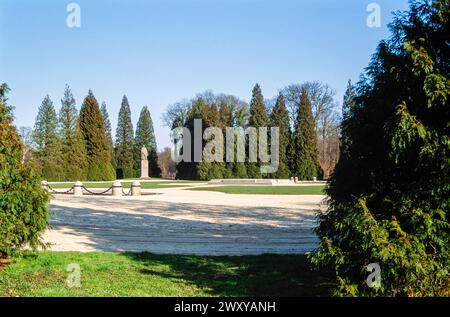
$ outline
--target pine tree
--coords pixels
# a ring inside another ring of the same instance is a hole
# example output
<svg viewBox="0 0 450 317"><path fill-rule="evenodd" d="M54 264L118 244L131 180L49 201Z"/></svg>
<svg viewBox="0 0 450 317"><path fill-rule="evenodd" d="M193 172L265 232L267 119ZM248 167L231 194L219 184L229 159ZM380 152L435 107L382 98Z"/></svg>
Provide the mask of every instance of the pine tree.
<svg viewBox="0 0 450 317"><path fill-rule="evenodd" d="M136 174L134 175L140 176L141 155L140 155L142 147L145 146L149 154L148 156L149 166L149 176L154 177L159 177L161 173L158 164L157 146L155 137L154 132L152 119L148 109L145 105L141 111L139 119L137 125L135 139L134 143L135 147L134 156L134 167Z"/></svg>
<svg viewBox="0 0 450 317"><path fill-rule="evenodd" d="M329 209L321 214L317 232L321 239L321 243L312 260L320 269L327 268L336 274L338 286L334 293L339 295L366 296L450 296L450 222L449 218L450 202L450 137L449 78L450 68L448 43L450 8L447 0L413 1L409 12L399 14L391 25L392 39L381 42L367 71L365 80L357 84L355 103L348 119L344 121L344 130L350 142L343 151L328 188L329 199ZM377 263L380 269L381 284L369 286L367 268L368 263Z"/></svg>
<svg viewBox="0 0 450 317"><path fill-rule="evenodd" d="M346 152L348 149L350 141L349 137L347 136L347 132L348 122L350 121L352 113L355 111L355 102L356 94L354 90L354 86L351 84L351 80L349 80L343 99L342 114L343 120L341 126L340 152Z"/></svg>
<svg viewBox="0 0 450 317"><path fill-rule="evenodd" d="M88 173L87 179L93 181L114 180L115 176L114 170L111 164L111 154L104 126L102 115L98 103L91 90L89 92L83 103L80 113L79 122L82 135L85 143L88 162Z"/></svg>
<svg viewBox="0 0 450 317"><path fill-rule="evenodd" d="M349 79L348 83L347 88L344 95L343 102L342 111L343 119L346 120L351 113L355 105L355 98L356 94L354 90L354 88L350 80Z"/></svg>
<svg viewBox="0 0 450 317"><path fill-rule="evenodd" d="M250 111L249 126L257 128L264 127L268 127L270 124L270 119L264 102L264 98L259 84L256 84L252 92L252 98L250 104ZM261 167L261 163L258 157L258 162L247 162L247 174L249 178L262 178L260 167ZM259 130L258 132L258 141L259 139Z"/></svg>
<svg viewBox="0 0 450 317"><path fill-rule="evenodd" d="M314 176L317 177L318 167L319 167L317 155L318 154L317 147L317 142L314 117L312 113L311 104L306 90L302 89L300 100L300 108L297 117L296 128L294 138L293 167L293 174L303 180L312 180Z"/></svg>
<svg viewBox="0 0 450 317"><path fill-rule="evenodd" d="M88 165L85 147L78 120L78 113L75 104L75 100L68 85L66 85L63 99L61 100L62 106L59 115L59 131L61 142L61 159L64 165L63 174L64 180L69 181L85 180L87 177L87 169Z"/></svg>
<svg viewBox="0 0 450 317"><path fill-rule="evenodd" d="M108 140L111 145L112 147L113 145L112 130L111 123L109 118L109 114L107 110L107 106L105 102L102 102L101 109L102 116L105 130L106 135Z"/></svg>
<svg viewBox="0 0 450 317"><path fill-rule="evenodd" d="M134 132L131 117L131 112L127 97L124 94L119 113L118 120L118 124L117 128L116 133L115 156L116 160L118 175L119 178L133 178L134 176L133 168L134 162L133 156L134 148Z"/></svg>
<svg viewBox="0 0 450 317"><path fill-rule="evenodd" d="M271 116L271 126L279 128L279 167L277 172L272 175L273 177L283 179L290 177L289 161L288 152L291 145L291 137L289 113L286 107L283 95L281 93L277 99L275 106L272 111Z"/></svg>
<svg viewBox="0 0 450 317"><path fill-rule="evenodd" d="M107 110L107 106L105 102L102 102L101 109L102 116L106 134L108 141L112 158L111 163L115 169L116 165L114 155L114 145L112 135L112 128L111 123L109 118L109 114Z"/></svg>
<svg viewBox="0 0 450 317"><path fill-rule="evenodd" d="M58 134L58 117L50 97L47 95L39 108L33 132L33 139L37 146L37 156L42 171L42 175L46 180L57 181L63 179L63 174L61 156L61 143Z"/></svg>
<svg viewBox="0 0 450 317"><path fill-rule="evenodd" d="M33 167L22 163L23 147L16 129L13 125L12 108L6 104L7 100L6 95L9 89L6 84L0 84L0 206L0 258L12 254L16 251L27 245L33 248L43 245L41 241L41 235L47 227L49 216L48 208L49 194L40 188L40 178Z"/></svg>

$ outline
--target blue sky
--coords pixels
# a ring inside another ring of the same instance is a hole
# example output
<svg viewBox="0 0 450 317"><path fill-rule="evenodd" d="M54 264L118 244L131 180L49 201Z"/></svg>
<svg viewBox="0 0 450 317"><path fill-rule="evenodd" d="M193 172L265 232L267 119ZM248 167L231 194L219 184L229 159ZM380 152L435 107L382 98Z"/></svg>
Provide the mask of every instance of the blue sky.
<svg viewBox="0 0 450 317"><path fill-rule="evenodd" d="M80 0L76 1L54 0L0 0L0 82L7 82L11 89L9 101L15 108L16 125L32 127L40 104L45 95L49 94L58 110L66 82L70 84L79 108L88 91L92 89L99 102L106 101L114 130L122 97L125 93L129 99L135 126L142 106L147 105L151 111L159 148L170 145L169 130L162 126L161 116L168 105L209 89L216 93L233 94L249 102L252 88L257 81L261 85L265 99L274 97L279 89L289 84L317 80L327 83L337 91L337 98L340 103L348 79L356 80L367 65L379 41L389 36L387 25L392 19L391 11L407 9L407 0L161 0L157 1L117 0ZM73 1L81 6L81 28L68 28L66 6ZM382 27L370 29L365 22L369 13L366 9L371 2L380 4Z"/></svg>

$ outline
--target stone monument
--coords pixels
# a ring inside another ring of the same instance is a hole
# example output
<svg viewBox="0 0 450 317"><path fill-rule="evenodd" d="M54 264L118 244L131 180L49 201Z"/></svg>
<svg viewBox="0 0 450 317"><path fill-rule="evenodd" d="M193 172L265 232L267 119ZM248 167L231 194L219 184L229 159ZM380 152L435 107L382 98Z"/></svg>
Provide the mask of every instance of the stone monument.
<svg viewBox="0 0 450 317"><path fill-rule="evenodd" d="M145 146L143 146L141 150L141 178L149 178L149 171L148 156L148 152Z"/></svg>

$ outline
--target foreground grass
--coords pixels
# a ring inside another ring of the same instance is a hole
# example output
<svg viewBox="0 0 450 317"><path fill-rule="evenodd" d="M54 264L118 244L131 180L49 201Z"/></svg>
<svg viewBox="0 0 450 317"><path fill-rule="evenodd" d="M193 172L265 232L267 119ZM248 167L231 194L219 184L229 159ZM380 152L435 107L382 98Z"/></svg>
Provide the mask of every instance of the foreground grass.
<svg viewBox="0 0 450 317"><path fill-rule="evenodd" d="M231 194L243 194L276 195L325 195L324 191L325 185L305 186L274 186L254 185L250 186L222 186L202 187L190 188L189 190L213 191L226 193Z"/></svg>
<svg viewBox="0 0 450 317"><path fill-rule="evenodd" d="M141 188L146 189L172 188L179 187L185 187L186 185L195 184L199 182L193 181L153 181L151 182L141 182ZM82 182L86 188L108 188L112 186L112 182L94 182L96 183L88 182ZM49 185L55 189L68 189L72 187L74 183L53 183ZM121 182L124 188L131 188L132 181L125 180Z"/></svg>
<svg viewBox="0 0 450 317"><path fill-rule="evenodd" d="M0 296L328 296L330 292L330 279L319 272L310 272L305 255L271 255L236 257L213 257L178 255L156 255L148 253L111 253L103 252L87 253L42 251L44 252L23 252L12 258L10 264L0 269ZM70 263L78 263L81 269L81 288L68 288L65 283L69 273L65 270Z"/></svg>

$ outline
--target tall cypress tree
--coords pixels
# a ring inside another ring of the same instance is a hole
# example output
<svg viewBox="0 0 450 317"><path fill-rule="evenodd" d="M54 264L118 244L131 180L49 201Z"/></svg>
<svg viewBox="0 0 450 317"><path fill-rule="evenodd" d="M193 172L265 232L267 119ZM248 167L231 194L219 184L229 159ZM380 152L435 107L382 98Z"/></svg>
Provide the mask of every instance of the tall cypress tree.
<svg viewBox="0 0 450 317"><path fill-rule="evenodd" d="M351 113L355 105L355 98L356 94L354 90L354 88L351 82L351 80L349 80L347 86L343 99L343 103L342 110L343 119L346 120Z"/></svg>
<svg viewBox="0 0 450 317"><path fill-rule="evenodd" d="M250 113L249 126L257 128L262 127L268 127L270 124L270 119L264 102L264 98L259 84L256 84L253 89L252 93L252 97L250 105ZM262 178L261 171L260 172L261 163L258 155L258 162L248 162L247 167L247 174L249 178ZM258 135L259 137L259 130Z"/></svg>
<svg viewBox="0 0 450 317"><path fill-rule="evenodd" d="M153 124L150 112L146 106L144 106L141 111L139 119L137 125L134 146L135 146L134 157L134 168L136 172L135 176L140 176L140 169L141 155L140 155L142 146L145 146L149 154L148 158L149 164L149 176L154 177L159 177L161 173L158 164L158 160L156 140L155 138Z"/></svg>
<svg viewBox="0 0 450 317"><path fill-rule="evenodd" d="M37 146L37 155L39 163L42 169L42 175L44 179L55 181L63 179L63 175L61 157L61 143L58 134L58 117L50 97L47 95L42 102L41 106L39 108L33 133L33 139Z"/></svg>
<svg viewBox="0 0 450 317"><path fill-rule="evenodd" d="M114 155L114 145L112 135L112 128L111 123L109 118L109 114L107 110L107 106L105 102L102 102L101 109L102 116L105 129L105 131L108 141L111 153L112 158L111 163L115 169L116 165Z"/></svg>
<svg viewBox="0 0 450 317"><path fill-rule="evenodd" d="M279 166L278 171L271 175L276 178L289 178L290 176L289 161L288 152L291 145L291 139L290 122L289 113L286 107L283 95L280 94L277 99L275 106L272 110L271 117L271 126L279 128Z"/></svg>
<svg viewBox="0 0 450 317"><path fill-rule="evenodd" d="M9 89L6 84L0 84L0 207L0 258L11 254L26 245L33 248L41 246L41 235L47 227L47 222L50 216L48 210L49 194L41 189L40 179L34 168L22 162L23 152L23 145L13 123L12 109L7 103L6 95Z"/></svg>
<svg viewBox="0 0 450 317"><path fill-rule="evenodd" d="M351 80L349 80L343 99L342 114L343 120L341 126L341 130L340 151L345 152L348 150L349 144L351 141L349 137L347 136L348 132L348 123L351 118L351 116L355 109L355 102L356 94L353 85L351 84Z"/></svg>
<svg viewBox="0 0 450 317"><path fill-rule="evenodd" d="M89 92L83 103L80 113L79 124L86 148L86 152L88 160L88 180L96 181L107 180L114 180L115 176L114 170L111 164L111 154L104 126L102 115L98 103L91 90Z"/></svg>
<svg viewBox="0 0 450 317"><path fill-rule="evenodd" d="M62 106L59 115L59 130L62 150L61 157L64 167L63 172L64 180L70 180L74 181L79 180L85 180L87 177L87 169L88 165L85 147L78 120L78 113L75 104L75 100L69 86L66 85L63 99L61 100Z"/></svg>
<svg viewBox="0 0 450 317"><path fill-rule="evenodd" d="M111 123L109 118L109 114L107 110L107 106L105 102L102 102L101 109L102 116L105 130L106 135L108 140L112 147L113 144L112 131Z"/></svg>
<svg viewBox="0 0 450 317"><path fill-rule="evenodd" d="M133 168L134 162L133 156L134 148L134 134L132 122L131 117L131 112L127 97L124 94L119 113L118 120L118 125L116 131L115 158L117 166L116 166L119 179L120 178L134 178Z"/></svg>
<svg viewBox="0 0 450 317"><path fill-rule="evenodd" d="M297 117L296 128L294 138L293 167L293 174L303 180L312 180L314 176L317 177L318 167L319 167L318 158L316 131L314 118L312 112L311 104L306 90L303 87L300 99L300 106Z"/></svg>

